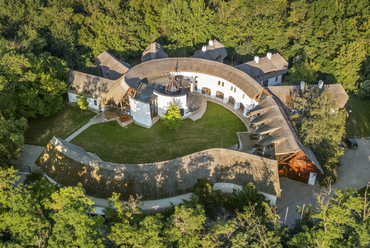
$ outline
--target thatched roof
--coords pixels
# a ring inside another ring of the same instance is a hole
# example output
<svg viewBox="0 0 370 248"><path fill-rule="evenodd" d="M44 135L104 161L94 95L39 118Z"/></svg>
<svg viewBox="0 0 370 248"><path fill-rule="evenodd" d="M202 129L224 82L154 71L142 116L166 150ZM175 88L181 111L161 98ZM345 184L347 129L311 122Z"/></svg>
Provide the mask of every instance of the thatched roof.
<svg viewBox="0 0 370 248"><path fill-rule="evenodd" d="M289 112L284 104L279 99L274 96L268 96L254 108L248 112L248 116L257 115L250 123L259 127L255 132L261 135L268 135L258 142L262 146L267 146L274 143L274 149L270 150L271 155L283 155L282 158L302 150L306 155L316 166L321 171L323 171L313 152L303 145L300 140L297 131L290 120ZM267 110L263 112L263 108Z"/></svg>
<svg viewBox="0 0 370 248"><path fill-rule="evenodd" d="M110 197L113 192L121 193L122 199L127 199L131 195L138 194L143 196L143 200L158 199L174 196L189 191L199 178L207 177L211 182L226 182L241 185L252 181L258 191L280 197L280 191L277 161L237 151L222 149L209 149L172 160L147 164L120 164L105 162L86 156L86 152L69 145L65 141L54 137L47 146L36 162L41 170L49 177L60 184L66 186L74 186L81 182L87 194L95 197L106 198Z"/></svg>
<svg viewBox="0 0 370 248"><path fill-rule="evenodd" d="M233 67L217 62L208 60L193 58L170 58L153 60L142 63L129 70L124 76L126 83L137 90L141 80L157 74L175 72L178 65L178 72L197 72L210 75L217 77L222 78L231 82L252 98L260 92L264 88L249 76L241 71L236 69Z"/></svg>
<svg viewBox="0 0 370 248"><path fill-rule="evenodd" d="M123 62L119 60L111 54L106 51L99 55L98 55L96 59L95 58L95 63L101 68L103 77L113 80L117 80L119 78L131 68L131 66L127 63Z"/></svg>
<svg viewBox="0 0 370 248"><path fill-rule="evenodd" d="M144 62L151 60L157 59L168 58L169 56L164 52L163 47L161 44L154 42L153 42L146 48L142 54L141 61Z"/></svg>
<svg viewBox="0 0 370 248"><path fill-rule="evenodd" d="M85 91L91 92L93 98L99 99L103 99L104 101L112 99L117 105L130 88L130 87L124 80L124 78L121 78L115 81L100 77L80 72L76 71L69 71L69 80L72 86L76 88L78 93L86 93Z"/></svg>
<svg viewBox="0 0 370 248"><path fill-rule="evenodd" d="M300 85L292 85L288 86L273 86L269 87L269 90L276 96L285 104L287 104L287 101L289 97L294 95L295 94L302 95L302 91ZM345 91L343 87L339 84L325 84L327 85L323 85L322 91L330 91L333 95L333 99L336 103L337 104L337 108L343 108L347 102L349 98L348 94ZM315 85L307 85L304 87L309 88L315 88L319 89L319 87L316 83Z"/></svg>
<svg viewBox="0 0 370 248"><path fill-rule="evenodd" d="M223 61L223 59L227 56L227 52L225 48L220 42L215 39L214 40L210 40L208 45L206 46L205 47L205 51L199 50L196 51L193 56L190 57L194 58L198 58L210 60L215 61Z"/></svg>
<svg viewBox="0 0 370 248"><path fill-rule="evenodd" d="M111 86L116 82L112 80L111 80L101 77L88 74L76 71L71 70L69 73L69 81L71 85L75 88L76 88L77 92L82 94L87 92L86 91L90 92L93 98L99 99L104 98L106 93Z"/></svg>
<svg viewBox="0 0 370 248"><path fill-rule="evenodd" d="M108 100L112 100L118 105L119 102L125 95L130 88L130 86L125 82L123 78L116 80L112 86L109 89L106 95L106 99Z"/></svg>
<svg viewBox="0 0 370 248"><path fill-rule="evenodd" d="M247 62L236 66L234 67L244 72L253 78L257 80L265 80L269 78L275 77L279 75L282 75L286 73L288 68L288 62L278 53L274 54L273 53L270 60L268 57L259 58L259 60L257 64L255 60Z"/></svg>

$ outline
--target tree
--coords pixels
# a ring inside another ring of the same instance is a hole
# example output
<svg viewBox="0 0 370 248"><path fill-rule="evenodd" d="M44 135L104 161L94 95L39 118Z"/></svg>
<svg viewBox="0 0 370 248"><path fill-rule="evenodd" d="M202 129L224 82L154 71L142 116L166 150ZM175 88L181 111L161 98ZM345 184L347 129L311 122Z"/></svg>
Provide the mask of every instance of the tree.
<svg viewBox="0 0 370 248"><path fill-rule="evenodd" d="M177 103L173 102L170 102L169 105L167 112L162 115L164 119L164 124L168 126L171 129L177 130L181 123L181 113L179 108L178 107Z"/></svg>
<svg viewBox="0 0 370 248"><path fill-rule="evenodd" d="M330 171L335 167L339 165L339 158L344 152L343 148L338 145L343 137L345 136L345 122L348 115L345 109L336 109L336 104L333 100L331 92L327 91L320 92L318 89L310 88L303 91L302 96L295 96L293 99L293 109L297 111L295 115L291 116L299 131L301 139L304 145L308 146L315 154L321 164L324 165L324 168Z"/></svg>
<svg viewBox="0 0 370 248"><path fill-rule="evenodd" d="M204 230L205 226L204 226L206 219L204 208L200 204L194 203L194 207L191 207L187 204L174 207L174 213L167 220L167 227L164 232L165 236L165 241L169 242L172 247L174 245L180 247L199 247L201 240L201 234Z"/></svg>
<svg viewBox="0 0 370 248"><path fill-rule="evenodd" d="M361 83L356 95L357 98L362 99L370 99L370 80L366 80Z"/></svg>
<svg viewBox="0 0 370 248"><path fill-rule="evenodd" d="M0 113L0 160L7 160L14 157L18 156L24 144L24 133L27 127L27 121L24 117L18 120L14 118L7 119Z"/></svg>
<svg viewBox="0 0 370 248"><path fill-rule="evenodd" d="M51 194L51 199L45 202L45 208L52 210L51 217L55 223L48 243L48 247L104 247L104 238L100 229L102 227L103 221L101 216L90 217L88 214L94 211L92 207L93 203L94 203L92 199L85 196L85 191L79 183L77 187L65 187Z"/></svg>
<svg viewBox="0 0 370 248"><path fill-rule="evenodd" d="M309 247L365 247L368 245L370 236L368 232L369 224L369 203L366 198L357 194L356 190L349 188L345 190L336 190L334 195L332 194L330 186L329 189L320 194L316 194L317 202L317 211L309 211L310 219L312 224L308 225L302 224L302 231L301 231L293 236L288 243L290 246Z"/></svg>
<svg viewBox="0 0 370 248"><path fill-rule="evenodd" d="M318 66L313 62L308 63L306 62L302 62L300 63L295 63L291 69L289 69L289 75L287 76L287 80L288 84L296 85L300 84L301 80L308 84L313 84L317 83L318 75Z"/></svg>
<svg viewBox="0 0 370 248"><path fill-rule="evenodd" d="M87 109L89 105L89 104L86 97L82 95L76 95L76 100L75 104L76 108L77 108L81 110L81 115L82 113L82 111Z"/></svg>

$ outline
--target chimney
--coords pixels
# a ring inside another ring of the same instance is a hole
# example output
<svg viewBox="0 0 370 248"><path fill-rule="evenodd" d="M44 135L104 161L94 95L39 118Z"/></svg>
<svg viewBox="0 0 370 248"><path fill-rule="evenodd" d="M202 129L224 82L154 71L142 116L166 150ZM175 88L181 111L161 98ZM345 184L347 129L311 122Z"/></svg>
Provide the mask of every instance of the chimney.
<svg viewBox="0 0 370 248"><path fill-rule="evenodd" d="M254 59L255 62L258 63L259 63L259 56L255 56Z"/></svg>
<svg viewBox="0 0 370 248"><path fill-rule="evenodd" d="M270 61L272 57L272 53L270 52L267 53L267 57Z"/></svg>
<svg viewBox="0 0 370 248"><path fill-rule="evenodd" d="M320 90L323 88L324 82L321 80L320 81L319 79L318 84Z"/></svg>
<svg viewBox="0 0 370 248"><path fill-rule="evenodd" d="M209 40L209 46L213 46L213 40Z"/></svg>
<svg viewBox="0 0 370 248"><path fill-rule="evenodd" d="M306 82L302 81L300 83L301 90L303 91L305 87L305 83Z"/></svg>
<svg viewBox="0 0 370 248"><path fill-rule="evenodd" d="M205 45L203 46L202 47L202 52L206 52L207 49Z"/></svg>

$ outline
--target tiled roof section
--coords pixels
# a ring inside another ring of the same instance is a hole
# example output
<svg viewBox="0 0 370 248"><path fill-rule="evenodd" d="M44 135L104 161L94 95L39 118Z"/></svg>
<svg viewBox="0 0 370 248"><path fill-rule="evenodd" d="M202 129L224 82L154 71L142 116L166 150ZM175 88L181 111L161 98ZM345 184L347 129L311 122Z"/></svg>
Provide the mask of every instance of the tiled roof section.
<svg viewBox="0 0 370 248"><path fill-rule="evenodd" d="M76 71L71 70L69 73L69 81L71 84L71 86L75 87L78 93L86 93L86 91L90 92L92 96L93 97L97 99L105 98L104 97L105 95L108 90L114 83L114 81L101 77L84 73Z"/></svg>
<svg viewBox="0 0 370 248"><path fill-rule="evenodd" d="M164 52L163 47L161 44L154 42L153 42L146 48L142 54L141 61L144 62L151 60L157 59L168 58L169 56Z"/></svg>
<svg viewBox="0 0 370 248"><path fill-rule="evenodd" d="M258 129L255 130L255 133L260 135L265 134L271 133L272 132L276 130L281 128L279 123L278 120L274 119L271 119L273 120L267 122L263 125L259 126Z"/></svg>
<svg viewBox="0 0 370 248"><path fill-rule="evenodd" d="M272 55L270 60L268 57L259 58L259 62L257 64L255 60L247 62L236 66L234 67L244 72L249 75L253 78L257 80L265 80L269 78L284 74L287 72L288 66L288 62L278 53Z"/></svg>
<svg viewBox="0 0 370 248"><path fill-rule="evenodd" d="M132 88L137 89L142 80L156 74L175 72L178 65L178 72L197 72L221 78L231 82L244 92L251 98L252 98L264 88L249 76L241 71L236 69L233 67L217 62L208 60L193 58L180 58L173 58L159 59L145 62L138 65L129 70L124 76L125 80Z"/></svg>
<svg viewBox="0 0 370 248"><path fill-rule="evenodd" d="M95 63L101 68L103 77L113 80L115 80L119 78L131 68L131 66L127 63L123 62L119 60L111 54L106 51L101 54L95 59Z"/></svg>
<svg viewBox="0 0 370 248"><path fill-rule="evenodd" d="M343 87L339 84L324 84L322 90L324 91L328 91L332 92L333 96L333 100L336 102L337 108L343 108L347 102L349 98L348 94L345 91ZM292 85L288 86L273 86L269 87L269 90L285 104L287 103L288 97L297 94L301 95L302 93L301 89L299 85ZM319 88L318 84L314 84L316 85L306 85L306 88Z"/></svg>
<svg viewBox="0 0 370 248"><path fill-rule="evenodd" d="M201 50L197 50L192 57L193 58L198 58L210 60L215 61L221 61L227 56L227 52L225 48L220 42L215 39L210 41L212 45L208 44L206 47L206 51L204 52Z"/></svg>

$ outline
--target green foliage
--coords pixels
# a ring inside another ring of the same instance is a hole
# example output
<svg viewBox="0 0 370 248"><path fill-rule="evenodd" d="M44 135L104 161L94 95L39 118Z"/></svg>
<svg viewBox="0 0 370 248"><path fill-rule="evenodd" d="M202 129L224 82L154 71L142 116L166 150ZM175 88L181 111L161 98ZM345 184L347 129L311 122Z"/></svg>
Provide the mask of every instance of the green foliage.
<svg viewBox="0 0 370 248"><path fill-rule="evenodd" d="M313 62L307 63L308 62L304 62L300 63L295 63L291 69L289 69L289 75L287 76L287 80L288 84L298 85L302 81L303 81L308 84L313 84L317 83L318 75L317 71L319 69L317 65Z"/></svg>
<svg viewBox="0 0 370 248"><path fill-rule="evenodd" d="M24 117L18 120L14 118L7 119L0 113L0 160L6 160L19 155L20 151L24 144L24 133L27 127L27 121Z"/></svg>
<svg viewBox="0 0 370 248"><path fill-rule="evenodd" d="M361 83L356 95L357 98L365 100L366 99L370 99L370 80L366 80Z"/></svg>
<svg viewBox="0 0 370 248"><path fill-rule="evenodd" d="M261 194L258 193L256 189L254 184L252 182L248 182L250 183L243 185L242 190L235 190L234 188L233 194L234 198L232 200L232 208L238 211L244 211L246 207L255 206L256 206L255 210L256 210L260 213L262 213L263 209L263 204L266 200L265 196Z"/></svg>
<svg viewBox="0 0 370 248"><path fill-rule="evenodd" d="M181 123L181 115L179 107L178 109L178 104L174 102L170 102L167 112L162 115L164 119L164 124L168 126L171 129L177 130Z"/></svg>
<svg viewBox="0 0 370 248"><path fill-rule="evenodd" d="M55 222L48 244L49 247L77 247L75 246L84 247L104 247L104 238L100 230L98 229L103 223L101 216L91 217L87 214L93 211L92 207L93 203L92 199L85 196L85 192L80 183L77 187L65 187L51 194L51 199L45 203L45 207L53 212L51 215L51 219Z"/></svg>
<svg viewBox="0 0 370 248"><path fill-rule="evenodd" d="M198 204L194 205L196 206L190 208L184 205L176 206L174 208L174 213L168 218L167 222L167 226L164 232L165 236L165 240L169 243L170 247L174 245L180 247L199 247L201 240L200 234L204 231L205 227L205 223L206 219L205 212L202 206Z"/></svg>
<svg viewBox="0 0 370 248"><path fill-rule="evenodd" d="M214 21L214 11L206 6L205 2L202 0L193 0L189 1L175 0L169 3L162 11L161 18L161 27L165 36L172 42L180 45L181 46L192 46L204 43L211 38L215 30Z"/></svg>
<svg viewBox="0 0 370 248"><path fill-rule="evenodd" d="M86 96L80 95L76 95L76 98L75 107L81 110L81 115L82 113L82 111L87 109L89 105L87 100Z"/></svg>
<svg viewBox="0 0 370 248"><path fill-rule="evenodd" d="M343 148L338 145L343 137L345 136L345 122L348 115L345 109L336 109L336 104L332 98L332 94L328 91L323 91L321 94L318 89L312 88L304 90L302 97L296 96L293 100L293 109L297 111L297 113L291 117L296 124L299 130L302 142L314 152L320 163L325 168L330 171L335 167L339 165L339 158L344 152Z"/></svg>

